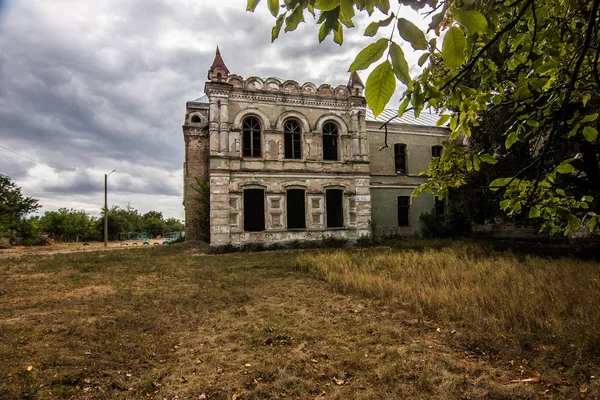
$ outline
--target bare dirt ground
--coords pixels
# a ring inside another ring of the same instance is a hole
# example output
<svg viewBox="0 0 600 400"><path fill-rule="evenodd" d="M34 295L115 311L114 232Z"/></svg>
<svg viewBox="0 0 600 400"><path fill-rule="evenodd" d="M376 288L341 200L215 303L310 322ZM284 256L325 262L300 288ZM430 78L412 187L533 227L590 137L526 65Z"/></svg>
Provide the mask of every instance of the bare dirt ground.
<svg viewBox="0 0 600 400"><path fill-rule="evenodd" d="M163 245L163 239L149 239L149 245L143 245L143 241L126 241L118 242L112 241L105 247L103 242L56 243L48 246L14 246L8 249L0 249L0 258L18 257L26 255L48 255L81 252L88 252L114 250L121 250L139 247L144 248L155 246Z"/></svg>

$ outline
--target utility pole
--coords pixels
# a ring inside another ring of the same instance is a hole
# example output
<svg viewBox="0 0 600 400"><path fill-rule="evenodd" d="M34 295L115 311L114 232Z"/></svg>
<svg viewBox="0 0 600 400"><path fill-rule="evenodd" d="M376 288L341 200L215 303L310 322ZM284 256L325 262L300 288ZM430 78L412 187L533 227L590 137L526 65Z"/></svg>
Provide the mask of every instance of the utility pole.
<svg viewBox="0 0 600 400"><path fill-rule="evenodd" d="M105 174L104 187L104 209L105 213L104 218L104 246L106 247L108 243L108 217L107 186L107 181L108 175L109 175L116 171L114 170L109 173Z"/></svg>

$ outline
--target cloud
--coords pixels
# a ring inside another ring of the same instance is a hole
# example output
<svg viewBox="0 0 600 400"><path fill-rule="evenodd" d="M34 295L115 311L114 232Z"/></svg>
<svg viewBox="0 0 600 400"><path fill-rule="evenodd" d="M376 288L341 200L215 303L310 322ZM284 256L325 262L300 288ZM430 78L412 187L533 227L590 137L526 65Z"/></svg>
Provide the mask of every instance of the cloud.
<svg viewBox="0 0 600 400"><path fill-rule="evenodd" d="M97 213L103 202L103 173L118 169L109 179L111 204L124 206L129 202L141 211L159 210L167 217L184 218L181 202L184 149L181 127L187 101L201 96L216 45L220 46L225 61L232 72L244 76L272 76L304 82L343 84L348 80L347 68L356 53L372 39L361 36L368 21L362 15L356 19L357 28L346 31L345 44L341 48L329 38L319 45L317 37L318 27L306 13L307 24L301 24L296 32L283 34L271 45L270 34L274 20L263 3L253 13L246 12L244 0L214 1L186 0L107 0L100 2L75 2L67 0L39 1L34 0L0 1L0 136L2 145L57 169L37 164L0 148L0 173L11 176L27 195L39 198L44 210L69 207ZM411 49L404 49L408 57L413 57ZM366 79L367 71L360 74Z"/></svg>

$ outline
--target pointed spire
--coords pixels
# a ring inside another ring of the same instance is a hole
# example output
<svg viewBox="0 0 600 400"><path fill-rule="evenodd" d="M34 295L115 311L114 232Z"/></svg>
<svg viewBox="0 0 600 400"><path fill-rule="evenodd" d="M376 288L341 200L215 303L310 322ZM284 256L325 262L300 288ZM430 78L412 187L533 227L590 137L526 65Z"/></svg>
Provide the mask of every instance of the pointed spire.
<svg viewBox="0 0 600 400"><path fill-rule="evenodd" d="M357 86L363 88L365 87L360 77L356 71L351 73L347 86L352 88L353 87Z"/></svg>
<svg viewBox="0 0 600 400"><path fill-rule="evenodd" d="M218 45L217 47L214 60L208 72L208 79L219 82L222 79L228 76L230 73L223 60L220 53Z"/></svg>
<svg viewBox="0 0 600 400"><path fill-rule="evenodd" d="M350 90L351 95L354 96L362 96L363 90L365 87L360 77L356 71L351 73L349 80L347 85Z"/></svg>

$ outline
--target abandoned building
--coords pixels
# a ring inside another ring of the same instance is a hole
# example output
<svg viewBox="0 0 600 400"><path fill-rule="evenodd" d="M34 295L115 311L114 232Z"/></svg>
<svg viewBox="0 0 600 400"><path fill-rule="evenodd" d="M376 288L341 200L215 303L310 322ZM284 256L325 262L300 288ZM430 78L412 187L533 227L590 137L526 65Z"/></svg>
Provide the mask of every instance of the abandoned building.
<svg viewBox="0 0 600 400"><path fill-rule="evenodd" d="M210 182L210 220L211 246L315 240L331 237L352 240L370 235L375 228L379 234L415 235L420 231L420 213L431 210L444 211L444 203L428 193L411 198L412 191L425 179L417 175L426 169L431 158L441 154L441 142L449 135L448 128L436 127L437 115L425 112L417 119L408 114L388 124L387 147L381 150L385 135L380 126L398 111L386 110L376 118L367 107L363 94L364 86L358 74L352 73L347 85L332 86L281 80L273 77L265 79L253 76L246 79L229 72L217 48L215 59L209 70L204 97L187 102L183 131L185 141L184 200L187 238L195 238L198 234L198 225L194 221L199 205L193 198L197 193L189 188L198 177Z"/></svg>

